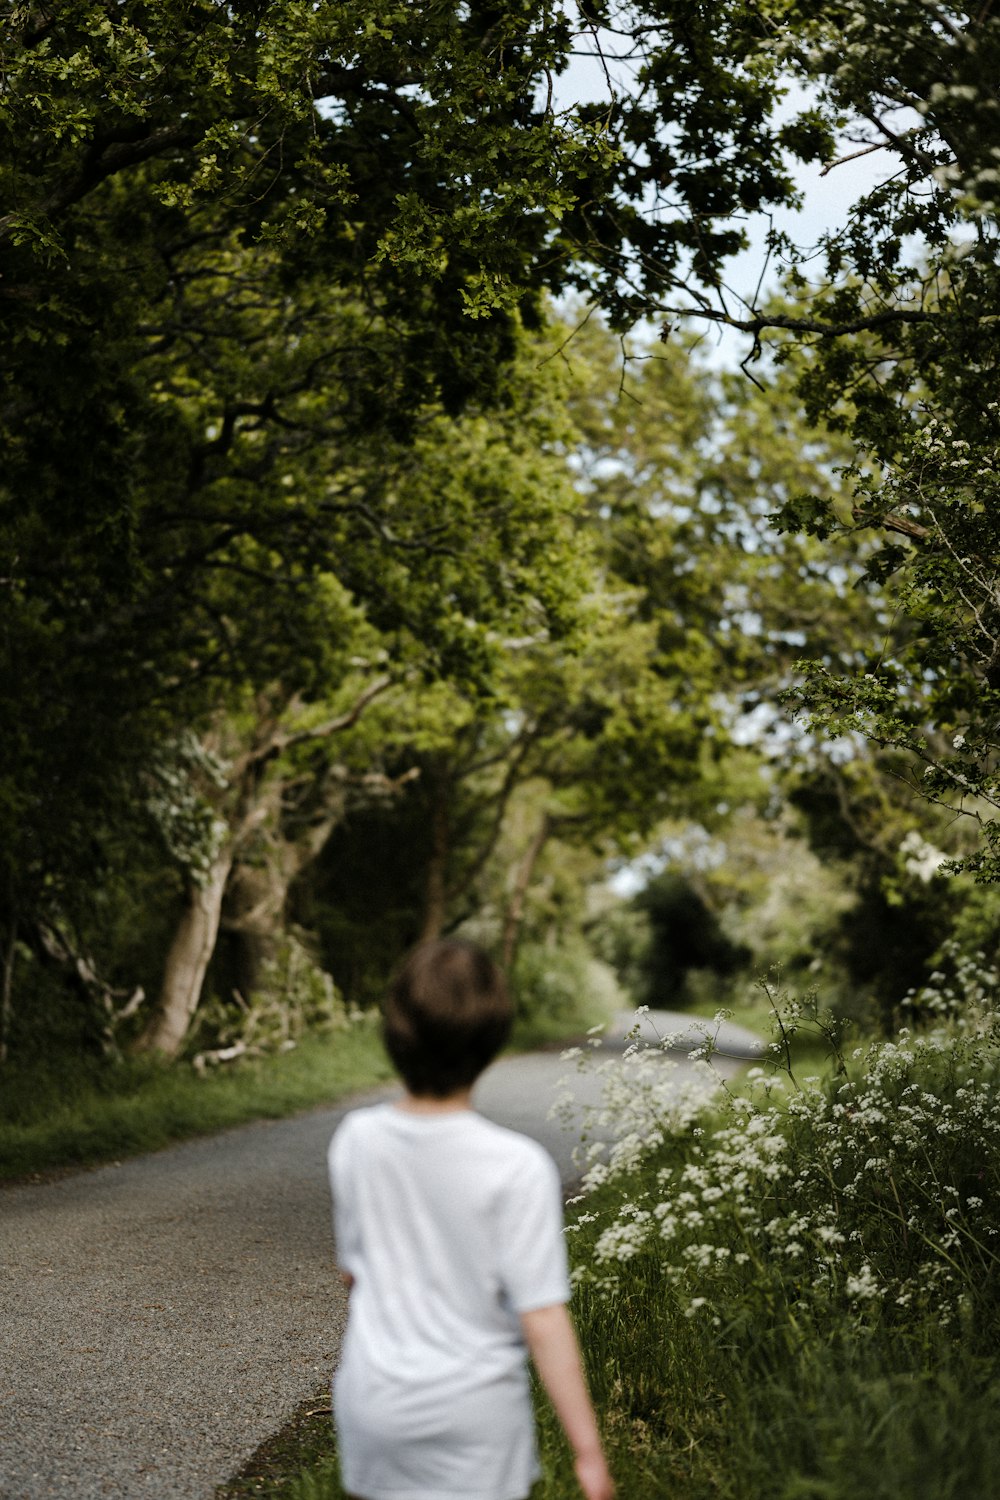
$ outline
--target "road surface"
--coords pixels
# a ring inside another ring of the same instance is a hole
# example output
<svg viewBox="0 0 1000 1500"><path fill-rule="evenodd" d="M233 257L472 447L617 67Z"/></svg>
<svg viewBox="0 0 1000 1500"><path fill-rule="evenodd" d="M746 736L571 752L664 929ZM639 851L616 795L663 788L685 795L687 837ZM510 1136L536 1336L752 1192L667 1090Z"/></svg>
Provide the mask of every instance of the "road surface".
<svg viewBox="0 0 1000 1500"><path fill-rule="evenodd" d="M346 1105L277 1122L263 1122L50 1183L0 1189L0 1500L209 1500L213 1493L331 1372L345 1318L345 1299L333 1267L324 1153ZM557 1051L502 1059L480 1080L476 1103L483 1113L541 1139L557 1158L565 1181L573 1180L572 1137L547 1115L555 1084L568 1070ZM753 1037L731 1027L720 1043L737 1054L719 1063L728 1072L753 1053ZM643 1023L650 1038L690 1021L656 1012ZM619 1049L631 1016L621 1018L609 1045Z"/></svg>

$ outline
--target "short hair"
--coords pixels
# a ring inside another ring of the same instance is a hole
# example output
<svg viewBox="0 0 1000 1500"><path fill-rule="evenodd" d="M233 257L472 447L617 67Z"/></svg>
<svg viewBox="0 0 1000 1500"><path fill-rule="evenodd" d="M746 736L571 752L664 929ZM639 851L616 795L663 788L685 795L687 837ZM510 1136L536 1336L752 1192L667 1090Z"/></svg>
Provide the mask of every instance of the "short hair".
<svg viewBox="0 0 1000 1500"><path fill-rule="evenodd" d="M487 953L470 942L450 939L422 942L407 955L395 975L383 1006L383 1039L391 1060L410 1092L417 1096L442 1098L471 1086L508 1040L513 1020L513 1006L502 974Z"/></svg>

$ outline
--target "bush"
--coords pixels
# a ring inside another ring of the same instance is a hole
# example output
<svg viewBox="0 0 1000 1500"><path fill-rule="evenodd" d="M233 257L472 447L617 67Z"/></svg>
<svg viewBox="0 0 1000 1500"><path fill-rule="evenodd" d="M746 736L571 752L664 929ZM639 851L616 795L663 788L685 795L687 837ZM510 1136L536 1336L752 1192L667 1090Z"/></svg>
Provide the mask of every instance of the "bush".
<svg viewBox="0 0 1000 1500"><path fill-rule="evenodd" d="M658 1058L635 1054L615 1071L609 1106L593 1120L599 1136L586 1149L588 1169L571 1232L579 1323L596 1397L603 1408L620 1488L635 1496L677 1490L690 1499L789 1500L964 1496L989 1491L991 1467L1000 1459L997 1260L1000 1255L1000 1019L995 972L963 968L966 1003L956 1015L957 988L940 983L910 997L911 1008L935 1015L934 1025L842 1052L837 1027L804 1004L778 1003L778 1035L768 1067L753 1068L737 1089L718 1083L711 1098L679 1105L676 1093L654 1081ZM789 1063L800 1032L824 1033L830 1065L824 1075L797 1079ZM550 1433L551 1471L544 1500L565 1494L559 1443Z"/></svg>
<svg viewBox="0 0 1000 1500"><path fill-rule="evenodd" d="M515 1043L523 1048L565 1039L608 1021L612 1013L622 1005L622 999L614 975L608 966L595 959L585 944L577 942L553 947L527 942L520 947L511 973L511 983L517 1007Z"/></svg>
<svg viewBox="0 0 1000 1500"><path fill-rule="evenodd" d="M613 1120L618 1135L641 1142L639 1159L623 1154L621 1140L590 1167L584 1188L613 1181L623 1169L648 1166L649 1144L659 1148L652 1185L628 1190L626 1207L613 1213L594 1245L592 1266L579 1274L612 1289L622 1262L648 1247L662 1260L661 1275L691 1317L708 1309L717 1326L753 1301L771 1312L776 1301L815 1321L868 1326L930 1316L940 1328L970 1316L994 1318L994 1272L1000 1255L1000 1012L979 1007L921 1033L903 1029L893 1041L874 1041L843 1058L836 1033L829 1029L833 1076L803 1078L775 1070L802 1024L830 1027L794 1002L784 1001L780 1011L781 1034L770 1066L750 1068L745 1089L727 1094L719 1117L678 1137L675 1101L656 1129L647 1094L618 1090Z"/></svg>
<svg viewBox="0 0 1000 1500"><path fill-rule="evenodd" d="M345 1004L331 976L319 967L302 941L294 934L285 934L275 954L262 963L257 987L247 998L234 990L228 1000L212 995L199 1006L185 1049L198 1069L242 1055L257 1056L291 1049L308 1035L346 1030L359 1013Z"/></svg>

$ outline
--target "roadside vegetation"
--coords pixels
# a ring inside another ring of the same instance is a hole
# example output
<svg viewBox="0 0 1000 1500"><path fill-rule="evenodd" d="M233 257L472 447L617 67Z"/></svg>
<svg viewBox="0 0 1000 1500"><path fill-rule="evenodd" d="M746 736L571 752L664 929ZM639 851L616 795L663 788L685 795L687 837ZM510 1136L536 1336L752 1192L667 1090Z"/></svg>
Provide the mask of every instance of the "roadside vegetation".
<svg viewBox="0 0 1000 1500"><path fill-rule="evenodd" d="M701 1100L672 1086L669 1059L637 1051L611 1072L610 1116L594 1120L581 1189L569 1208L575 1315L620 1492L634 1500L677 1494L692 1500L894 1500L897 1495L942 1500L989 1493L1000 1457L997 1264L1000 1253L1000 1016L996 970L952 957L923 990L909 997L911 1023L891 1038L859 1043L815 1004L772 995L775 1038L767 1062ZM341 1500L333 1440L319 1396L296 1444L275 1447L220 1496L266 1494L279 1500ZM553 1416L539 1399L543 1475L535 1500L576 1500L572 1466ZM826 1055L821 1070L804 1070L819 1044ZM597 1048L581 1064L602 1066Z"/></svg>
<svg viewBox="0 0 1000 1500"><path fill-rule="evenodd" d="M0 1182L43 1176L133 1155L262 1118L281 1118L309 1108L328 1106L394 1078L381 1042L376 1010L350 1011L336 1002L329 1005L323 1023L283 1040L266 1032L261 1050L220 1062L197 1052L182 1062L170 1064L155 1055L109 1059L51 1053L30 1067L11 1073L0 1096ZM611 972L578 944L556 954L526 946L519 971L520 1010L511 1044L514 1051L563 1042L604 1021L623 1000ZM270 1009L287 1024L292 1010L286 996L285 1005Z"/></svg>
<svg viewBox="0 0 1000 1500"><path fill-rule="evenodd" d="M650 1084L617 1090L619 1147L596 1157L572 1222L578 1318L624 1494L753 1497L957 1496L985 1492L999 1456L996 1268L1000 1245L998 974L988 967L958 961L910 999L911 1024L891 1038L859 1044L813 1006L777 997L772 1058L693 1121L664 1099L659 1128L650 1130ZM825 1042L826 1067L809 1073L794 1058L802 1035ZM552 1478L541 1489L545 1497L571 1495L556 1450L549 1447Z"/></svg>
<svg viewBox="0 0 1000 1500"><path fill-rule="evenodd" d="M155 1058L128 1059L111 1068L102 1060L89 1067L79 1061L30 1070L12 1079L0 1098L0 1181L34 1177L134 1155L261 1118L277 1118L336 1101L386 1080L392 1075L375 1026L364 1020L336 1033L311 1035L293 1050L240 1061L229 1068L202 1074L190 1067L170 1066Z"/></svg>

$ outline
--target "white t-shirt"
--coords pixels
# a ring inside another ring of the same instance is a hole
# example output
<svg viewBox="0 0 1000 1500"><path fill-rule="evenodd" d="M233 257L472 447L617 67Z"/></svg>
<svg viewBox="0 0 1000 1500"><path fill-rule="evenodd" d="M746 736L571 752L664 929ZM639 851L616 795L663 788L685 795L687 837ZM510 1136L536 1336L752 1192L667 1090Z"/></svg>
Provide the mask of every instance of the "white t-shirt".
<svg viewBox="0 0 1000 1500"><path fill-rule="evenodd" d="M354 1111L343 1120L330 1143L329 1164L339 1264L354 1277L340 1365L333 1384L343 1484L350 1494L373 1500L523 1500L538 1474L530 1388L518 1313L567 1301L569 1290L559 1177L554 1163L540 1145L469 1110L436 1114L411 1114L389 1103Z"/></svg>

